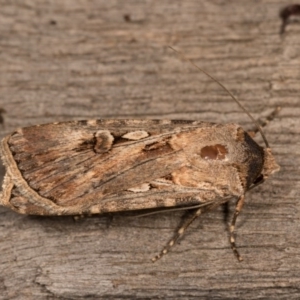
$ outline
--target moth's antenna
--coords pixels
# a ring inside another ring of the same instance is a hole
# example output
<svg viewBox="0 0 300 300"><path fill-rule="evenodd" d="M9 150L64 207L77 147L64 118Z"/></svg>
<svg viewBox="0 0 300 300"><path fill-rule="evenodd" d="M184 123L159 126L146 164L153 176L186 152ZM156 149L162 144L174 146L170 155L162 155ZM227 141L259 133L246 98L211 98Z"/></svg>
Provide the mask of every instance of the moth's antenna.
<svg viewBox="0 0 300 300"><path fill-rule="evenodd" d="M198 66L189 59L182 53L174 49L173 47L169 46L169 48L173 50L175 52L183 57L183 59L184 59L193 65L193 66L206 75L219 85L222 89L226 91L228 95L232 96L231 97L238 105L248 116L253 122L256 126L262 137L267 148L269 148L269 145L267 140L260 125L259 124L252 116L247 110L237 99L225 86L212 76L204 70Z"/></svg>

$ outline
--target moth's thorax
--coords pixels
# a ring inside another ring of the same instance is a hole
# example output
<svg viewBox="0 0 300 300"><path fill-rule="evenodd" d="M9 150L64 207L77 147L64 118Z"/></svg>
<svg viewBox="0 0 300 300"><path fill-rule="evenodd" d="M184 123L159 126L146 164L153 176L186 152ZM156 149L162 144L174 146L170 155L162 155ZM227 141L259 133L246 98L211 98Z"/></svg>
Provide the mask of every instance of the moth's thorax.
<svg viewBox="0 0 300 300"><path fill-rule="evenodd" d="M198 128L190 132L183 132L176 135L171 139L170 144L174 149L182 149L185 153L188 162L182 169L174 171L173 175L177 184L196 186L200 188L209 184L212 189L219 186L223 189L228 188L228 191L238 195L244 193L255 181L261 174L264 167L265 152L263 148L256 143L242 128L235 124L228 124L224 125L216 124L207 128Z"/></svg>

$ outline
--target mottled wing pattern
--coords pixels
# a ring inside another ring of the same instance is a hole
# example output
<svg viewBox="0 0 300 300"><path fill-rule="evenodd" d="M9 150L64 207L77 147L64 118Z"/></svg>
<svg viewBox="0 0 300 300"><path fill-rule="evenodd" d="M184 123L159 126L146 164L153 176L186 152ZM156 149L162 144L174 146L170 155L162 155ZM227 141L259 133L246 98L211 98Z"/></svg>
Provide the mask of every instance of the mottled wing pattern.
<svg viewBox="0 0 300 300"><path fill-rule="evenodd" d="M241 179L234 173L235 167L231 160L234 155L225 155L229 150L236 151L236 145L228 146L235 139L225 125L214 125L207 123L190 121L93 120L89 121L67 122L35 126L19 129L2 143L2 152L10 152L10 163L4 161L8 169L6 181L11 185L14 207L22 207L24 213L51 214L55 210L61 214L70 214L82 212L101 213L101 212L140 209L167 206L190 205L219 199L224 202L228 197L237 196L243 191L239 181L235 192L228 185L228 176L232 178L233 184ZM218 178L212 168L207 169L207 155L218 155L212 159L218 173L227 168L227 174ZM212 137L210 128L220 127L220 132L215 139L223 141L221 145L216 143ZM210 154L211 148L206 147L213 143L214 150ZM17 177L17 172L21 172L21 179ZM34 207L40 205L40 210Z"/></svg>

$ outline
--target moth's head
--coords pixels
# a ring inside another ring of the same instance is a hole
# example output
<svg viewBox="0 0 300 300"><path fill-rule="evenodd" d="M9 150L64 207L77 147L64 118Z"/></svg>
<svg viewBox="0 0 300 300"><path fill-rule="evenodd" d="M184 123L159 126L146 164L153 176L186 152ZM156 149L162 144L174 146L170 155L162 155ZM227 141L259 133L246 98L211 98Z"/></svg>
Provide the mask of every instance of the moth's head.
<svg viewBox="0 0 300 300"><path fill-rule="evenodd" d="M247 157L244 163L238 167L241 169L245 164L246 181L245 185L247 190L254 185L256 185L266 179L272 174L276 172L280 169L279 165L277 164L270 148L268 147L264 148L257 144L248 133L239 128L238 132L239 140L243 142L243 146L244 152Z"/></svg>
<svg viewBox="0 0 300 300"><path fill-rule="evenodd" d="M264 179L265 179L270 175L271 175L276 172L279 171L280 167L276 162L274 157L270 148L264 148L264 161L263 168L261 173Z"/></svg>

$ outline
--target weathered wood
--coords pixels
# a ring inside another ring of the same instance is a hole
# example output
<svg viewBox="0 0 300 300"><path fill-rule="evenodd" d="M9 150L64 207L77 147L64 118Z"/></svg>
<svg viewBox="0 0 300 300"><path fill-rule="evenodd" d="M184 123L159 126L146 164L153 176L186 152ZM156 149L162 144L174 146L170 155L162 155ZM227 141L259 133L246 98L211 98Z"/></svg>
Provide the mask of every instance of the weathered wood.
<svg viewBox="0 0 300 300"><path fill-rule="evenodd" d="M245 207L237 223L237 244L245 261L239 264L229 248L228 235L221 210L207 214L193 224L182 241L165 257L153 264L150 260L165 244L172 235L180 220L181 213L172 213L132 219L122 215L89 218L76 222L70 217L54 218L30 217L17 214L5 208L0 208L0 265L0 299L125 299L190 299L194 298L225 299L300 299L300 251L299 210L300 118L299 97L300 64L299 23L288 24L284 37L279 36L280 24L278 13L283 1L76 1L14 1L2 0L0 13L1 107L7 111L4 115L5 127L0 129L2 137L17 127L63 120L101 118L168 118L240 123L246 128L251 126L250 121L218 86L169 49L167 45L172 45L220 80L248 107L255 117L265 116L277 106L283 106L280 115L264 130L282 171L248 194Z"/></svg>

